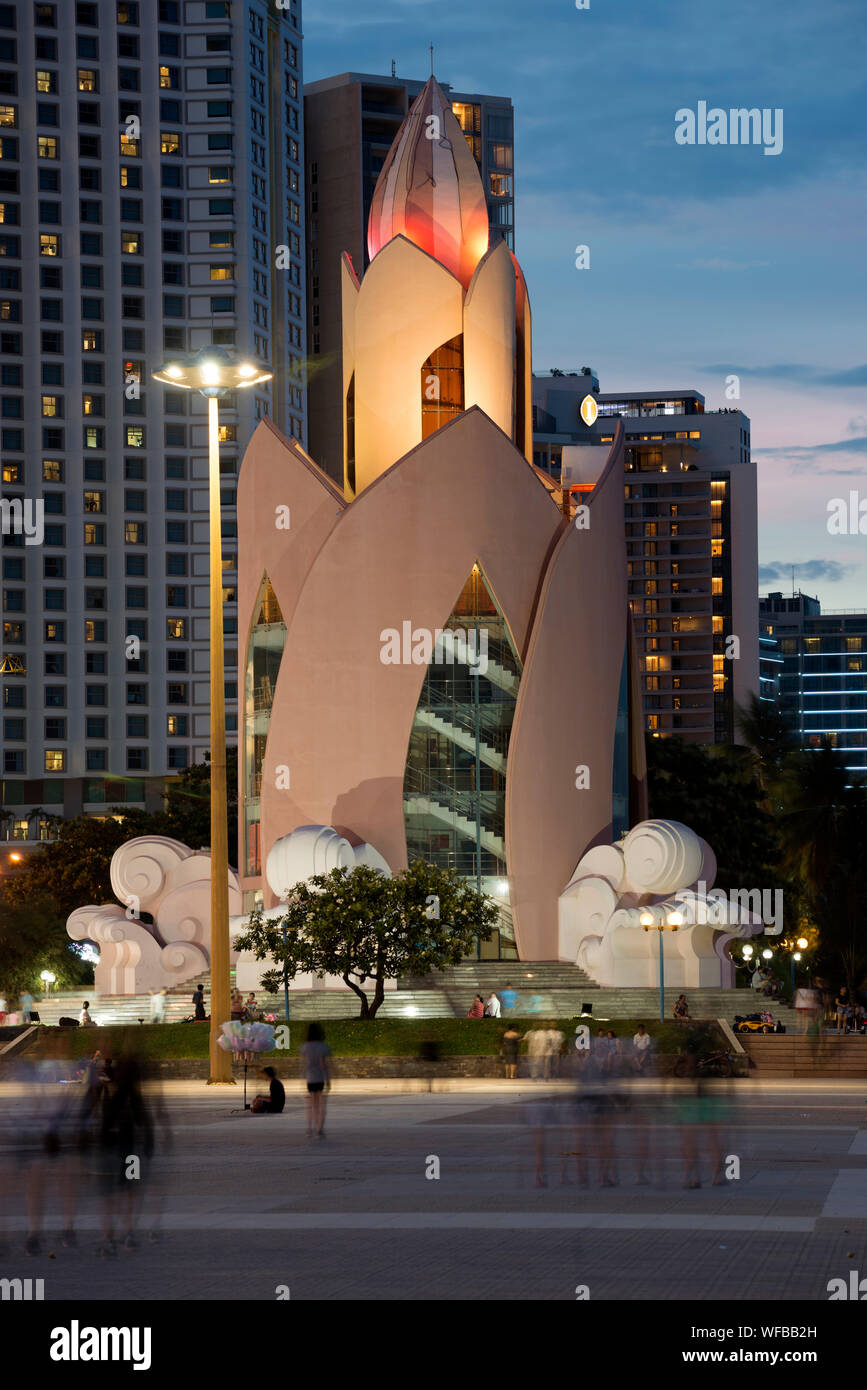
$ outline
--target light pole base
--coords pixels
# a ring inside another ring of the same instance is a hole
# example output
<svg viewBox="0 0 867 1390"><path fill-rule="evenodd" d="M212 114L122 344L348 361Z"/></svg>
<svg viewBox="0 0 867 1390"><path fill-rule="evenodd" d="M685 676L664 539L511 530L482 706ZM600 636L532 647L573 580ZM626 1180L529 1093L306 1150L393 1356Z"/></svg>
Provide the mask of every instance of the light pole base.
<svg viewBox="0 0 867 1390"><path fill-rule="evenodd" d="M232 1086L237 1085L236 1079L233 1077L226 1079L219 1077L209 1077L206 1085L223 1085Z"/></svg>

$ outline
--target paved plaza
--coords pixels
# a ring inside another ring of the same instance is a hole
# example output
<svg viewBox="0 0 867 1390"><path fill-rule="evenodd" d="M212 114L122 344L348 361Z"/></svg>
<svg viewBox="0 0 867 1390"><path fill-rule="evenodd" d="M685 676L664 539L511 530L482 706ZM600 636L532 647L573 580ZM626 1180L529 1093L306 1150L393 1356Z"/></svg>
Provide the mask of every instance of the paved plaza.
<svg viewBox="0 0 867 1390"><path fill-rule="evenodd" d="M617 1185L598 1185L598 1135L550 1122L567 1115L567 1089L526 1083L458 1082L431 1093L405 1084L338 1081L329 1102L325 1139L306 1138L303 1095L292 1089L280 1117L244 1114L241 1088L208 1088L198 1083L169 1083L162 1092L166 1121L144 1198L137 1248L99 1259L99 1200L91 1178L84 1179L77 1203L78 1252L62 1248L54 1171L49 1169L43 1253L25 1258L24 1170L15 1162L17 1113L27 1098L11 1084L0 1088L4 1174L2 1214L6 1240L0 1276L44 1278L46 1299L268 1300L278 1298L390 1300L513 1299L575 1300L577 1286L586 1285L592 1300L696 1299L827 1300L827 1281L867 1267L867 1087L846 1083L746 1082L730 1086L721 1123L724 1153L739 1160L740 1176L712 1187L710 1159L699 1153L700 1188L683 1189L682 1112L669 1092L648 1083L617 1111L610 1134ZM580 1185L576 1153L589 1150L588 1185ZM544 1122L544 1163L537 1166L538 1122ZM159 1241L145 1239L159 1205ZM644 1184L638 1155L647 1154Z"/></svg>

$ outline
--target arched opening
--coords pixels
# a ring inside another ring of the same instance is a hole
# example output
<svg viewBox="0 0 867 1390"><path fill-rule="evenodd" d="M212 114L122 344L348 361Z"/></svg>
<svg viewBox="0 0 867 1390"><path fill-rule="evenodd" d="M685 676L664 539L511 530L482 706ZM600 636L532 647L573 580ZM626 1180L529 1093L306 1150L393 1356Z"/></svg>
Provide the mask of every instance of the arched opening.
<svg viewBox="0 0 867 1390"><path fill-rule="evenodd" d="M463 335L461 334L439 346L424 363L421 369L422 440L426 439L437 430L464 410L464 386Z"/></svg>
<svg viewBox="0 0 867 1390"><path fill-rule="evenodd" d="M254 611L254 617L250 631L245 678L244 738L241 745L244 830L244 871L247 875L261 873L260 825L261 821L261 781L274 694L286 639L286 627L280 607L268 576L264 574Z"/></svg>
<svg viewBox="0 0 867 1390"><path fill-rule="evenodd" d="M508 892L508 873L505 848L505 802L508 750L522 667L503 618L480 567L476 564L435 642L410 734L404 784L405 825L409 860L421 858L440 867L455 869L500 904L500 922L490 941L478 943L478 956L487 959L517 959Z"/></svg>

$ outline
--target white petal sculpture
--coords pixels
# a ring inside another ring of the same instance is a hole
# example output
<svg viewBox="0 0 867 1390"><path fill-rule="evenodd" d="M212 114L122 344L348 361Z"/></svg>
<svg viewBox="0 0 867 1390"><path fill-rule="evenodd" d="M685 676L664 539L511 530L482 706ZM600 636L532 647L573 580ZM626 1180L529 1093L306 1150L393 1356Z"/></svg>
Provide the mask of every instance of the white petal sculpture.
<svg viewBox="0 0 867 1390"><path fill-rule="evenodd" d="M110 869L111 886L117 897L127 905L132 897L137 899L137 909L154 914L167 885L167 875L183 860L191 856L192 851L180 842L167 837L146 836L133 839L120 846L113 856Z"/></svg>
<svg viewBox="0 0 867 1390"><path fill-rule="evenodd" d="M331 826L311 825L300 827L275 841L268 854L265 869L266 879L273 893L281 900L285 900L294 885L315 875L326 874L336 867L352 869L356 862L352 845Z"/></svg>
<svg viewBox="0 0 867 1390"><path fill-rule="evenodd" d="M743 905L740 896L712 888L717 862L710 846L686 826L673 821L651 820L636 825L618 846L596 846L584 855L559 900L559 959L574 961L602 986L645 986L658 984L660 936L657 928L664 927L662 934L666 983L670 988L728 987L734 983L734 969L727 947L736 939L766 931L762 916Z"/></svg>
<svg viewBox="0 0 867 1390"><path fill-rule="evenodd" d="M390 867L384 857L370 843L363 842L353 848L356 865L364 865L374 869L389 878L392 876Z"/></svg>
<svg viewBox="0 0 867 1390"><path fill-rule="evenodd" d="M652 893L667 893L697 881L701 870L703 857L701 841L689 828L673 821L651 820L639 824L626 836L623 848L626 870L630 885Z"/></svg>

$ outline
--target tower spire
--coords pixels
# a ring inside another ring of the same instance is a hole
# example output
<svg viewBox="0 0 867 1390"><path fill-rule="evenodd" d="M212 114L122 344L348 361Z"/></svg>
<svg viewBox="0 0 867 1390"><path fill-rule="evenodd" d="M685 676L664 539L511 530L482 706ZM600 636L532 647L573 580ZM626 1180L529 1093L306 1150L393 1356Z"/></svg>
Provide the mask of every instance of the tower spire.
<svg viewBox="0 0 867 1390"><path fill-rule="evenodd" d="M434 47L431 42L430 49L430 74L432 78L434 75L434 61L433 57L434 53Z"/></svg>

